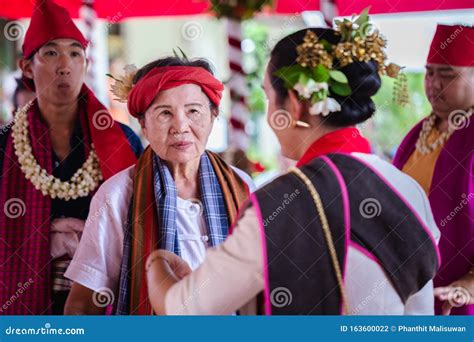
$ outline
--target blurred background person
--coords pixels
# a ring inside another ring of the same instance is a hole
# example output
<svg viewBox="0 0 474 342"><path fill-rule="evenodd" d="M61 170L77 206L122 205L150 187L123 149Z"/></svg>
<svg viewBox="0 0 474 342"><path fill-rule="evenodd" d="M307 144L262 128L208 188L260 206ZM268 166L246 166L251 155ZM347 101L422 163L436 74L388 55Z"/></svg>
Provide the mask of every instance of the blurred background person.
<svg viewBox="0 0 474 342"><path fill-rule="evenodd" d="M426 64L425 87L427 96L433 111L415 126L403 140L394 159L394 164L417 181L429 197L432 210L437 224L441 230L440 250L443 263L435 280L435 286L440 287L437 291L436 314L449 314L470 315L474 314L474 207L474 178L473 174L474 156L474 126L471 121L474 108L474 27L459 25L444 25L440 24L432 41Z"/></svg>

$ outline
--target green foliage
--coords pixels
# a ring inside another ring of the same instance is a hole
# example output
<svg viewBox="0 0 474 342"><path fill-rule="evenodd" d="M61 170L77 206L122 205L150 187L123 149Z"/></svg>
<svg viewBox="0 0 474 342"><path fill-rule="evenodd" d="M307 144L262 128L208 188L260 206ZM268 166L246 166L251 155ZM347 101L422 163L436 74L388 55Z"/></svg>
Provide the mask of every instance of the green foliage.
<svg viewBox="0 0 474 342"><path fill-rule="evenodd" d="M187 56L182 49L178 46L177 48L179 51L181 55L181 57L175 49L172 50L175 57L187 62L189 61L188 57Z"/></svg>
<svg viewBox="0 0 474 342"><path fill-rule="evenodd" d="M312 74L313 79L317 82L327 82L331 76L331 71L328 71L328 69L322 65L321 64L319 65L313 69Z"/></svg>
<svg viewBox="0 0 474 342"><path fill-rule="evenodd" d="M346 18L342 20L335 20L335 23L341 36L343 42L354 41L354 38L358 37L364 39L365 39L369 31L367 28L370 24L370 20L369 13L370 6L362 11L360 15L356 17L355 15L350 19Z"/></svg>
<svg viewBox="0 0 474 342"><path fill-rule="evenodd" d="M249 72L247 80L249 86L250 94L247 100L250 109L251 115L254 120L263 115L266 109L266 98L262 88L263 77L267 61L267 50L265 49L265 45L268 39L268 30L264 25L251 21L244 22L244 37L251 39L255 45L255 50L250 54L244 54L244 65L254 65L254 69Z"/></svg>
<svg viewBox="0 0 474 342"><path fill-rule="evenodd" d="M329 76L335 81L339 83L347 84L348 82L348 80L345 74L338 70L330 70L329 72Z"/></svg>
<svg viewBox="0 0 474 342"><path fill-rule="evenodd" d="M377 109L373 118L363 125L364 134L367 136L378 153L382 153L388 155L392 155L402 140L411 128L424 117L430 113L431 107L426 97L424 89L424 73L421 72L417 73L406 73L408 81L408 86L410 98L410 103L403 107L396 104L393 100L393 93L394 79L387 77L383 77L382 82L382 86L378 93L373 97Z"/></svg>
<svg viewBox="0 0 474 342"><path fill-rule="evenodd" d="M318 82L318 83L327 82L332 93L342 96L349 96L352 92L346 76L340 70L330 70L320 64L313 69L296 65L283 67L273 73L274 75L280 78L284 81L286 88L291 89L298 83L304 84L308 84L309 81ZM327 92L318 92L317 96L312 96L311 101L313 103L323 100L329 95Z"/></svg>
<svg viewBox="0 0 474 342"><path fill-rule="evenodd" d="M300 80L300 75L305 75L310 78L312 75L310 69L303 67L299 65L294 65L292 66L282 67L282 68L274 72L274 75L278 77L284 81L286 87L289 89L293 88L296 83Z"/></svg>
<svg viewBox="0 0 474 342"><path fill-rule="evenodd" d="M331 79L329 82L329 89L334 93L341 96L349 96L352 92L350 86L346 83L340 83Z"/></svg>

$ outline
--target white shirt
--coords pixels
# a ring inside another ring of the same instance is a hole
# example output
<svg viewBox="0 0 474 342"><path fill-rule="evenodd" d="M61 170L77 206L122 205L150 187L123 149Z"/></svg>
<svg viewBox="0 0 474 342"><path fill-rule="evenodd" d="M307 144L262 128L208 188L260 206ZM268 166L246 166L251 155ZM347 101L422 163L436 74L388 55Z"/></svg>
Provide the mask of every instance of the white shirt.
<svg viewBox="0 0 474 342"><path fill-rule="evenodd" d="M242 217L234 228L233 234L228 237L225 242L215 248L211 248L206 251L206 258L198 269L170 288L165 299L166 313L172 315L182 314L187 315L193 314L206 315L230 314L242 308L242 313L255 314L255 296L263 290L264 286L263 270L264 266L260 229L255 209L251 207L245 211ZM434 315L433 283L431 279L420 291L409 297L406 303L404 304L380 265L356 248L350 246L348 250L346 273L344 281L348 297L350 313L354 315ZM440 234L433 217L428 199L425 193L416 181L391 165L374 155L354 153L352 155L369 165L379 173L405 200L413 209L428 229L428 234L432 236L436 245L439 241Z"/></svg>
<svg viewBox="0 0 474 342"><path fill-rule="evenodd" d="M177 215L176 215L179 244L181 252L181 256L189 265L194 270L203 262L205 255L205 251L208 246L208 241L207 228L202 211L203 209L201 204L199 203L177 197Z"/></svg>
<svg viewBox="0 0 474 342"><path fill-rule="evenodd" d="M92 290L99 292L107 288L115 292L118 287L123 250L123 242L124 236L123 225L126 221L133 189L133 177L134 165L115 175L101 185L91 202L89 215L86 221L81 240L69 267L65 273L66 277ZM180 249L183 259L187 261L191 268L195 269L204 259L205 251L208 246L207 229L202 212L202 208L197 207L195 202L177 197L177 228L180 244ZM251 192L256 190L250 177L240 169L232 168L248 185Z"/></svg>

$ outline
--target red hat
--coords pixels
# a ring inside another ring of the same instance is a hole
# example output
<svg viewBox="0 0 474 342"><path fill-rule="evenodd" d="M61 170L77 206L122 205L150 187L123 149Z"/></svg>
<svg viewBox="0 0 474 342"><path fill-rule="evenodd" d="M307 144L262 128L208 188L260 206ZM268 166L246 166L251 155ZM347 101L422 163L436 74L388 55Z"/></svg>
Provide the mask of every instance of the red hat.
<svg viewBox="0 0 474 342"><path fill-rule="evenodd" d="M194 84L200 86L202 90L208 97L213 104L218 107L222 96L222 92L224 88L223 84L218 80L209 72L201 67L179 66L167 66L163 67L156 67L150 71L134 85L128 96L127 106L129 111L132 116L137 117L145 112L152 103L160 91L166 90L186 84Z"/></svg>
<svg viewBox="0 0 474 342"><path fill-rule="evenodd" d="M88 42L73 22L67 10L56 4L51 0L38 0L34 8L29 27L26 33L22 49L24 58L29 58L38 50L49 41L62 38L73 39L77 41L86 49Z"/></svg>
<svg viewBox="0 0 474 342"><path fill-rule="evenodd" d="M434 64L440 64L463 67L474 67L474 27L459 25L438 25L436 32L431 45L427 61L427 63Z"/></svg>

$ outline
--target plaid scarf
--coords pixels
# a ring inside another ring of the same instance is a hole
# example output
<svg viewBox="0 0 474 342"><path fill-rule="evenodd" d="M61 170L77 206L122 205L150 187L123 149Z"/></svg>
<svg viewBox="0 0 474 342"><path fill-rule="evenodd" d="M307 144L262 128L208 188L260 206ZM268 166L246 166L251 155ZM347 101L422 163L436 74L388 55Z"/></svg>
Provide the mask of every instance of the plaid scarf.
<svg viewBox="0 0 474 342"><path fill-rule="evenodd" d="M0 314L30 315L51 314L51 296L52 292L50 240L52 202L50 196L43 196L24 175L20 168L13 144L13 139L10 129L5 149L0 192L0 207L3 211L0 217L0 304ZM102 173L105 179L124 168L130 166L136 160L123 132L88 88L84 86L81 93L78 119L82 128L84 152L87 158L93 141L99 160ZM27 115L29 136L34 157L41 167L51 174L53 167L53 152L48 125L42 118L36 99ZM99 127L94 116L100 111L102 119L109 119L113 124L109 128ZM108 162L113 156L120 161Z"/></svg>
<svg viewBox="0 0 474 342"><path fill-rule="evenodd" d="M135 314L142 315L153 314L148 298L145 270L145 260L154 249L165 249L180 255L176 219L177 192L174 181L166 164L155 155L150 146L138 161L135 172L134 191L131 202L128 221L124 228L124 251L121 268L119 295L117 314ZM216 246L225 240L228 233L228 228L236 218L239 209L248 196L248 188L245 182L236 174L234 170L215 154L208 151L201 156L199 170L199 182L204 209L203 213L210 238L210 246Z"/></svg>

